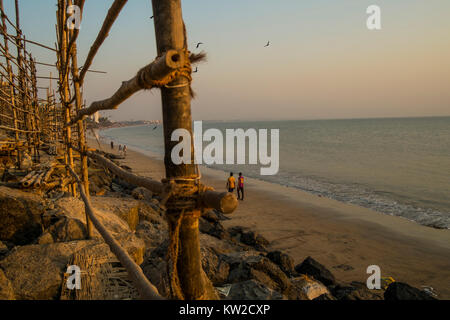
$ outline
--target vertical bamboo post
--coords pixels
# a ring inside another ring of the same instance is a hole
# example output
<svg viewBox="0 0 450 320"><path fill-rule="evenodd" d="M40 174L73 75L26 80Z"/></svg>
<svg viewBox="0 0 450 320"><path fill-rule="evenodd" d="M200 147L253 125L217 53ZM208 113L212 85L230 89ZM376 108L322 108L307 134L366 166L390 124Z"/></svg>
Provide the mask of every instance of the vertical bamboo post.
<svg viewBox="0 0 450 320"><path fill-rule="evenodd" d="M36 65L34 59L30 53L30 73L31 79L32 95L33 101L32 108L34 116L34 129L35 151L38 163L40 160L40 156L39 151L41 137L40 136L43 129L41 125L40 114L39 115L40 106L39 102L37 86L36 69Z"/></svg>
<svg viewBox="0 0 450 320"><path fill-rule="evenodd" d="M88 159L86 152L87 152L86 139L85 134L84 121L80 119L77 124L79 144L78 144L81 155L81 166L82 180L86 194L87 198L90 199L89 188ZM78 63L77 54L77 45L75 41L72 45L70 54L72 62L72 76L74 88L75 95L75 99L76 111L79 112L82 108L82 97L79 79ZM86 211L86 222L88 238L92 238L92 222L89 217L88 213ZM71 5L73 1L69 0L69 5Z"/></svg>
<svg viewBox="0 0 450 320"><path fill-rule="evenodd" d="M66 0L58 0L58 17L59 45L58 51L59 55L59 67L60 89L61 101L63 109L64 123L67 124L70 122L70 116L71 110L70 101L69 78L69 71L68 73L69 63L67 60L67 52L68 36L65 23L66 19ZM71 142L72 131L70 126L68 126L64 129L65 143L67 151L65 155L65 163L73 169L73 150L71 146L72 140ZM73 196L76 196L76 187L74 183L69 186ZM68 171L67 176L71 175Z"/></svg>
<svg viewBox="0 0 450 320"><path fill-rule="evenodd" d="M178 228L171 221L170 216L182 216L181 225L179 231L179 237L180 255L178 259L177 271L183 296L174 298L184 298L189 300L208 299L217 299L216 295L209 280L202 269L199 239L199 219L200 213L198 208L185 210L172 209L168 206L167 214L169 215L169 230L171 238ZM171 136L173 131L180 128L185 129L192 134L191 102L190 83L185 77L179 76L167 86L161 88L163 115L165 150L164 162L166 169L166 177L176 182L181 181L194 180L199 178L197 167L193 164L174 165L171 158L171 151L178 142L171 142ZM187 44L181 6L181 0L152 0L158 56L169 50L187 50ZM195 151L191 147L191 160Z"/></svg>
<svg viewBox="0 0 450 320"><path fill-rule="evenodd" d="M14 127L15 132L14 132L16 151L17 168L20 168L21 162L21 157L19 147L19 142L20 138L18 130L17 132L18 126L17 112L16 107L15 92L13 84L14 83L14 79L9 52L9 49L7 33L6 17L3 15L4 11L3 0L0 0L0 5L2 13L2 27L4 36L4 40L5 56L8 72L9 82L11 105Z"/></svg>
<svg viewBox="0 0 450 320"><path fill-rule="evenodd" d="M31 131L30 117L29 113L25 112L28 108L27 99L27 89L25 75L26 70L25 69L24 58L22 54L24 46L22 43L22 33L20 29L20 21L19 4L18 0L15 0L16 29L16 39L17 55L18 77L19 88L21 88L21 107L24 121L25 125L26 134L25 134L27 142L28 151L31 157L32 150L31 135L29 131Z"/></svg>

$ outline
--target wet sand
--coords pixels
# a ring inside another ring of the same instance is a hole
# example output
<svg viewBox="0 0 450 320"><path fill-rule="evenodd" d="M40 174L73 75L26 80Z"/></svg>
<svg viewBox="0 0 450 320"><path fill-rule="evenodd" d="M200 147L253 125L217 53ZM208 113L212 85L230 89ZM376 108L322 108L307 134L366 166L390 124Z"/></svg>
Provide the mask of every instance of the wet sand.
<svg viewBox="0 0 450 320"><path fill-rule="evenodd" d="M223 222L225 227L242 226L255 230L271 241L270 250L281 250L291 255L297 264L308 256L312 256L332 271L338 280L343 282L358 281L365 282L368 276L365 271L369 265L377 265L381 268L382 276L391 276L398 281L405 282L415 287L430 286L434 288L440 299L450 299L450 230L433 229L402 218L385 215L362 207L346 204L291 188L246 177L245 201L240 201L238 209L231 216L231 220ZM148 155L128 149L127 158L121 162L132 168L134 173L159 180L164 176L165 171L162 161ZM201 168L204 183L212 186L217 190L225 190L227 173L206 168ZM103 151L111 152L110 145L102 144ZM98 148L97 142L90 140L90 146Z"/></svg>

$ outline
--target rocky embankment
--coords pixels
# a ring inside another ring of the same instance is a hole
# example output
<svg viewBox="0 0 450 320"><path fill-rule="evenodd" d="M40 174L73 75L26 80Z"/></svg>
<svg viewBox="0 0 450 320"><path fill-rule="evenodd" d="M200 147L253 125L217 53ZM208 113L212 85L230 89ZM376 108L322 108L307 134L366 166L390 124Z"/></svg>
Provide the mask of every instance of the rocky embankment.
<svg viewBox="0 0 450 320"><path fill-rule="evenodd" d="M43 195L0 186L0 300L14 299L49 300L70 298L65 289L67 267L82 255L87 264L114 263L114 256L95 230L93 240L86 240L84 203L64 192L53 192ZM311 257L296 265L291 257L281 251L271 251L270 244L263 236L243 227L224 228L221 221L229 218L213 210L204 214L200 220L202 263L204 270L223 299L253 299L257 300L274 299L317 300L388 300L433 299L428 293L399 282L394 282L385 290L368 290L363 282L342 283L325 267ZM138 188L122 181L105 170L93 165L91 175L91 199L99 219L142 268L145 274L164 297L168 295L168 281L166 272L167 228L164 213L159 207L158 198L146 189ZM112 295L109 282L92 280L105 274L102 268L89 270L83 279L90 279L89 295L77 295L78 299L119 299L124 297L116 293Z"/></svg>

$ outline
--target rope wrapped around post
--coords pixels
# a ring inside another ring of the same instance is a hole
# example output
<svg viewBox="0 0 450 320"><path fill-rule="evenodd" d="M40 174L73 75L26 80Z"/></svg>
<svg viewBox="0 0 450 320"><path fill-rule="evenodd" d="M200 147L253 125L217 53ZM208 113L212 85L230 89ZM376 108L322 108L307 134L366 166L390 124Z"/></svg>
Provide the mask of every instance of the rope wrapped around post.
<svg viewBox="0 0 450 320"><path fill-rule="evenodd" d="M187 78L188 82L185 85L190 85L192 79L190 75L191 71L191 65L189 59L189 52L186 50L169 50L162 55L158 57L151 63L137 72L136 76L129 80L122 83L121 87L109 98L104 100L93 102L88 108L80 110L75 117L65 126L71 126L77 123L77 121L82 120L86 117L92 115L98 111L115 109L123 102L140 90L149 89L166 86L176 78L181 75Z"/></svg>

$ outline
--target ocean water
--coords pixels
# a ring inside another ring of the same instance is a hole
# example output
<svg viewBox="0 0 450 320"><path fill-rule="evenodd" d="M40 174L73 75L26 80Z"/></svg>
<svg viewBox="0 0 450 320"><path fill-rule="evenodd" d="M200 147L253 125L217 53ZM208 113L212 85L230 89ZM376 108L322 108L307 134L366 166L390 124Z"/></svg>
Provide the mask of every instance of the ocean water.
<svg viewBox="0 0 450 320"><path fill-rule="evenodd" d="M203 122L204 129L215 128L222 130L242 128L267 129L280 129L280 168L278 174L273 176L260 176L260 165L213 165L209 167L226 171L242 172L247 176L303 190L315 194L372 209L385 214L400 216L424 225L440 228L450 228L450 117L428 118L357 119L347 120L280 121L264 122ZM162 156L164 151L162 126L144 126L109 129L101 132L102 137L145 151L149 151Z"/></svg>

